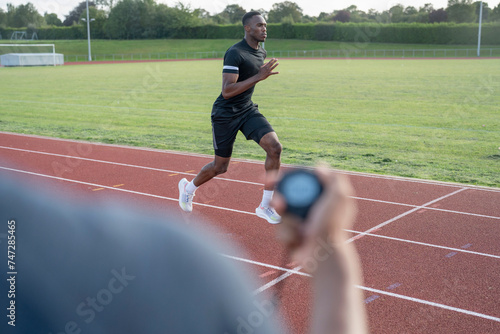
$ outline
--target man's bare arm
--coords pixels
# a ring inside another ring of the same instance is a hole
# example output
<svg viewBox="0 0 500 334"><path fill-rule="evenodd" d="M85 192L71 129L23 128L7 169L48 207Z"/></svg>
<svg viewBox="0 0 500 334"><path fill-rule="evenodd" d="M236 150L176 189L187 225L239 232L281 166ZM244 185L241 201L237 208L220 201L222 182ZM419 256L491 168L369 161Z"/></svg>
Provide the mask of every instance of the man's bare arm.
<svg viewBox="0 0 500 334"><path fill-rule="evenodd" d="M349 229L353 223L356 209L352 198L353 194L351 185L345 176L338 174L334 174L324 169L320 169L315 172L322 181L325 190L322 196L311 210L306 221L302 222L293 216L285 212L286 204L283 197L278 193L273 197L272 205L282 216L282 222L280 226L280 239L287 247L294 260L313 276L314 306L310 334L334 333L339 334L364 334L368 333L365 310L363 302L363 292L354 286L361 285L362 278L360 261L353 244L346 244L347 234L344 229Z"/></svg>
<svg viewBox="0 0 500 334"><path fill-rule="evenodd" d="M239 75L231 73L223 73L222 91L222 95L224 99L228 99L240 94L244 92L252 87L259 82L268 78L269 76L279 74L279 72L274 72L274 70L279 64L275 58L273 58L267 63L262 66L257 74L241 82L237 82Z"/></svg>

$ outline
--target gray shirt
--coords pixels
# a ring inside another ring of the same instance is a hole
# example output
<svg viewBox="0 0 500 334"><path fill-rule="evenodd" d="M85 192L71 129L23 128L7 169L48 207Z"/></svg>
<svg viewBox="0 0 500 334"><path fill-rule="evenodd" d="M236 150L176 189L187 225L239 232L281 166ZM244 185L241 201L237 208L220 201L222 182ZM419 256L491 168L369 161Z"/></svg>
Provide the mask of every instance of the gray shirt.
<svg viewBox="0 0 500 334"><path fill-rule="evenodd" d="M137 206L90 201L75 203L53 193L40 193L40 187L27 187L19 182L9 181L0 172L0 237L1 271L0 300L2 307L0 333L76 333L107 334L124 333L275 333L274 319L277 315L271 303L252 296L249 283L234 262L219 255L220 250L213 247L214 240L204 232L188 228L165 212L163 216L141 211ZM15 275L7 275L7 263L9 227L15 225ZM15 327L8 324L10 311L5 308L13 299L15 303ZM7 293L12 286L14 280L15 297L11 299Z"/></svg>

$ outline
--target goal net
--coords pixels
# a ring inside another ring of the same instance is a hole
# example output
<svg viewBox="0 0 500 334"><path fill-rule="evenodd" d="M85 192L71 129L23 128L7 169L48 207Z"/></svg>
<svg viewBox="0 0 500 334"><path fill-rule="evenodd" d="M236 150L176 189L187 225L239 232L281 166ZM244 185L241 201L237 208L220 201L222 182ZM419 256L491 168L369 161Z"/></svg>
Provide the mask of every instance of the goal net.
<svg viewBox="0 0 500 334"><path fill-rule="evenodd" d="M0 65L5 67L16 66L49 66L64 65L64 55L55 53L55 44L22 44L12 43L10 44L0 44Z"/></svg>

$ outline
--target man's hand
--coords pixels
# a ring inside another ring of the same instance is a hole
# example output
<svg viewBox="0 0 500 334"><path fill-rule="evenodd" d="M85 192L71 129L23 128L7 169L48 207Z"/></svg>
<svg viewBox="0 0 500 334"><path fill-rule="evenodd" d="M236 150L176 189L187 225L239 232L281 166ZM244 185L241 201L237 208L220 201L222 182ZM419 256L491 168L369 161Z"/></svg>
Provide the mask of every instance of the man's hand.
<svg viewBox="0 0 500 334"><path fill-rule="evenodd" d="M270 61L261 66L261 67L257 75L260 81L267 79L269 76L279 74L279 72L274 72L274 70L279 64L277 59L273 57Z"/></svg>
<svg viewBox="0 0 500 334"><path fill-rule="evenodd" d="M275 193L272 205L282 216L282 223L278 226L281 240L287 248L296 264L313 276L312 282L314 295L314 302L310 334L332 333L347 334L364 334L368 332L362 291L354 286L361 285L362 278L360 261L353 244L346 244L347 234L345 230L352 226L356 210L352 198L353 190L346 176L329 171L325 168L319 168L316 173L323 185L323 193L311 209L307 218L303 221L286 212L286 202L281 194Z"/></svg>
<svg viewBox="0 0 500 334"><path fill-rule="evenodd" d="M278 234L279 239L287 247L293 258L299 265L303 265L309 259L314 257L314 253L317 248L329 244L332 246L342 246L346 239L346 233L344 230L352 226L356 210L353 201L351 197L353 192L351 185L345 176L328 171L326 168L319 168L315 172L324 186L324 191L322 195L312 208L308 216L305 221L301 221L298 217L286 213L286 202L281 194L276 193L271 204L282 217L282 222L279 227Z"/></svg>

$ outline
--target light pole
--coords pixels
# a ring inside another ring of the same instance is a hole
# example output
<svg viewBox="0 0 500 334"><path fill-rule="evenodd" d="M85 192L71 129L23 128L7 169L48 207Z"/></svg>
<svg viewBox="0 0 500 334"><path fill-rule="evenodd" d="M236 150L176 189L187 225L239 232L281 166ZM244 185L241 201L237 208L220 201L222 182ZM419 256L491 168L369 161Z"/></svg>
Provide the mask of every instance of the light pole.
<svg viewBox="0 0 500 334"><path fill-rule="evenodd" d="M90 33L90 24L89 13L89 9L88 0L86 0L86 5L87 17L86 22L87 20L87 25L88 43L88 60L91 61L92 61L91 54L91 50Z"/></svg>
<svg viewBox="0 0 500 334"><path fill-rule="evenodd" d="M481 0L480 4L480 8L479 23L478 43L477 56L480 57L480 53L481 39L481 33L482 23L483 7L483 3Z"/></svg>

